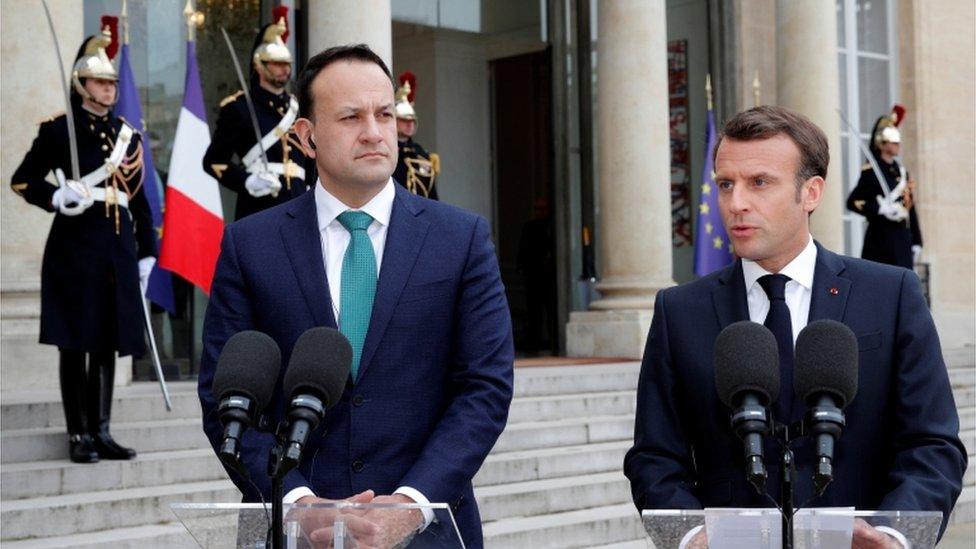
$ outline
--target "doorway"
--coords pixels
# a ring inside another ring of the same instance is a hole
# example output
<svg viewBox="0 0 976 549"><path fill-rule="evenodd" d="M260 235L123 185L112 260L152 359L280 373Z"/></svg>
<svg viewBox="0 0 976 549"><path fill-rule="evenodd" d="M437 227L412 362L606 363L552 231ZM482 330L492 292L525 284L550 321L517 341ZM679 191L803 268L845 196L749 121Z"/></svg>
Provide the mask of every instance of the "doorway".
<svg viewBox="0 0 976 549"><path fill-rule="evenodd" d="M556 243L553 209L559 205L554 204L551 97L551 55L549 50L530 53L490 61L493 123L494 200L496 241L501 272L510 306L517 354L524 357L553 355L556 351L558 338L556 255Z"/></svg>

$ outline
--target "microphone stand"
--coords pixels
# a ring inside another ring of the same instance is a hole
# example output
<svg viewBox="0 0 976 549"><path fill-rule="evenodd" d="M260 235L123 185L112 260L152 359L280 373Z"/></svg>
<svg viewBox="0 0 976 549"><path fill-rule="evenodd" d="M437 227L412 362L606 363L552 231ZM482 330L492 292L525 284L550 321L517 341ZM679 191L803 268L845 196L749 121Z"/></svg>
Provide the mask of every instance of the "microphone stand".
<svg viewBox="0 0 976 549"><path fill-rule="evenodd" d="M795 461L793 452L789 446L791 439L789 426L777 423L774 433L782 448L781 467L780 505L782 518L782 549L794 549L793 517L795 512L794 501Z"/></svg>
<svg viewBox="0 0 976 549"><path fill-rule="evenodd" d="M282 454L282 447L276 435L276 442L269 451L268 468L268 473L271 483L272 517L272 530L270 540L266 541L265 548L276 549L284 549L283 524L283 477L287 471L283 472L280 466L280 458Z"/></svg>

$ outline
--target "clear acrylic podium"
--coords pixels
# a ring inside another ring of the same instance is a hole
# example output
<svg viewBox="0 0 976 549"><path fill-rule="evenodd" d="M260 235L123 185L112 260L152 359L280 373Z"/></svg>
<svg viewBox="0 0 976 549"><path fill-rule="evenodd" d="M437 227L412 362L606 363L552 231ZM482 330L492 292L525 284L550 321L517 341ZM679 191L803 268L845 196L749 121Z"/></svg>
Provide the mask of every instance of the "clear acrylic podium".
<svg viewBox="0 0 976 549"><path fill-rule="evenodd" d="M365 504L337 502L325 504L298 504L284 506L285 549L310 549L320 547L339 549L354 549L362 544L389 547L407 547L413 549L452 549L464 547L452 514L447 504ZM269 538L272 512L270 505L209 503L205 504L177 503L170 506L189 534L187 546L205 549L264 549ZM362 532L367 517L411 509L419 510L424 508L432 510L435 518L424 531L403 536L392 536L389 531L370 537Z"/></svg>
<svg viewBox="0 0 976 549"><path fill-rule="evenodd" d="M713 508L704 510L645 510L642 514L643 525L655 549L677 549L685 535L694 528L703 526L707 535L709 549L779 549L782 544L782 520L778 509ZM834 549L851 547L851 533L856 519L860 519L873 526L885 526L895 530L906 538L913 549L934 548L943 516L940 512L918 511L861 511L839 508L826 509L802 509L795 512L793 526L795 549Z"/></svg>

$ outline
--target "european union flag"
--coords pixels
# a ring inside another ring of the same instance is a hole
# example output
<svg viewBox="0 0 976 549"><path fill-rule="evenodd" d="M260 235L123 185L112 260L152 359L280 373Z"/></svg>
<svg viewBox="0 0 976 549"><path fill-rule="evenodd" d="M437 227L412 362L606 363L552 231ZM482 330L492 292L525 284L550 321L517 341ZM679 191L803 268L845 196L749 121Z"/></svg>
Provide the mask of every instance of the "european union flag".
<svg viewBox="0 0 976 549"><path fill-rule="evenodd" d="M121 55L119 64L118 99L115 109L116 114L123 117L142 134L143 157L144 161L143 173L144 177L143 190L148 201L156 234L157 250L162 230L163 216L161 185L157 177L147 136L144 132L143 121L139 97L129 59L129 45L126 43L121 46ZM151 301L163 307L171 313L176 313L171 274L157 263L149 277L146 297Z"/></svg>
<svg viewBox="0 0 976 549"><path fill-rule="evenodd" d="M731 263L733 259L732 246L722 223L718 202L718 189L715 182L713 153L717 139L713 111L710 105L707 112L706 143L706 151L703 171L698 215L696 229L694 270L697 276L704 276Z"/></svg>

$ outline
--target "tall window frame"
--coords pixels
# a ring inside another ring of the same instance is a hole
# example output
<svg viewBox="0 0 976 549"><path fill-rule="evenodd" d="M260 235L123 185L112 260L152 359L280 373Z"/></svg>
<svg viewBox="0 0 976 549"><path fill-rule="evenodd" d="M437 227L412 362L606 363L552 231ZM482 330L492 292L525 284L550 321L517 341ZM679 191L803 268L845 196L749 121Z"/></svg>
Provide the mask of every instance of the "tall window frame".
<svg viewBox="0 0 976 549"><path fill-rule="evenodd" d="M867 146L870 141L870 133L876 118L888 112L899 99L898 72L897 16L898 0L835 0L838 30L838 57L841 109L845 117L856 129L857 137ZM844 201L856 185L862 167L867 161L848 126L841 123L841 155L842 173ZM843 214L844 236L844 251L847 255L860 256L867 224L866 218L845 209ZM877 75L881 67L883 75L881 86L876 79L865 82L868 77ZM877 17L883 17L883 25L877 25ZM884 36L877 36L880 29Z"/></svg>

